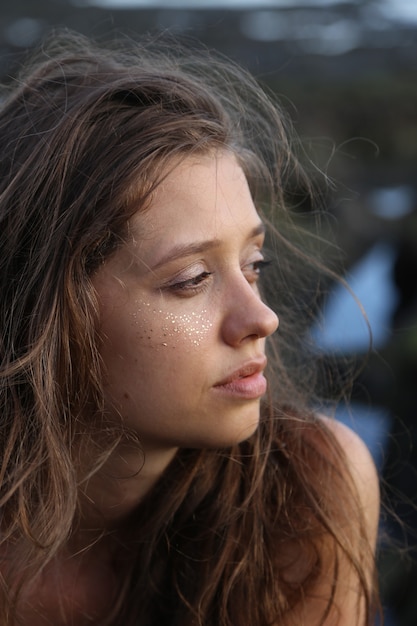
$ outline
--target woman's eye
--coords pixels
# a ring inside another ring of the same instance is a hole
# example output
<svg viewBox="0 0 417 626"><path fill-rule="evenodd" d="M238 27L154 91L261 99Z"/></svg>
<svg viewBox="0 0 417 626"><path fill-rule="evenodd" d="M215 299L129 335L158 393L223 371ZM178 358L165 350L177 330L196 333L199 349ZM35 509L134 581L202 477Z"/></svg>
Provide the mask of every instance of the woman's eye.
<svg viewBox="0 0 417 626"><path fill-rule="evenodd" d="M264 269L271 265L272 262L270 260L260 259L247 265L244 269L246 275L249 282L253 282L257 281L261 274Z"/></svg>
<svg viewBox="0 0 417 626"><path fill-rule="evenodd" d="M191 278L176 282L167 286L170 291L179 292L192 293L203 290L207 284L207 279L211 276L211 272L205 271Z"/></svg>

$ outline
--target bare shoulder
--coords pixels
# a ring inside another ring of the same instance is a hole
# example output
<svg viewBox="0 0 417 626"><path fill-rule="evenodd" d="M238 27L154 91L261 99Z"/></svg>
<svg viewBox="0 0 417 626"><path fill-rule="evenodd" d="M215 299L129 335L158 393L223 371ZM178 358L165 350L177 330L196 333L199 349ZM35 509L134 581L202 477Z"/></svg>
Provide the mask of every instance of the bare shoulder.
<svg viewBox="0 0 417 626"><path fill-rule="evenodd" d="M360 504L362 506L369 535L369 538L373 543L376 539L380 507L380 495L378 474L372 457L368 448L362 439L351 428L334 419L320 415L320 417L336 438L345 455L348 470L352 479L358 495Z"/></svg>
<svg viewBox="0 0 417 626"><path fill-rule="evenodd" d="M380 503L378 474L371 455L365 443L353 430L334 419L319 415L318 418L337 441L341 456L335 456L337 477L334 472L329 472L329 482L326 486L329 503L335 503L335 512L328 526L328 533L321 534L320 553L320 572L310 588L306 588L304 597L288 614L284 625L334 626L368 625L368 602L372 602L374 586L375 563L374 556L378 528ZM295 566L291 573L295 582L303 570L300 561L294 561ZM326 441L312 434L314 446L327 445ZM323 447L323 459L330 452L329 448Z"/></svg>

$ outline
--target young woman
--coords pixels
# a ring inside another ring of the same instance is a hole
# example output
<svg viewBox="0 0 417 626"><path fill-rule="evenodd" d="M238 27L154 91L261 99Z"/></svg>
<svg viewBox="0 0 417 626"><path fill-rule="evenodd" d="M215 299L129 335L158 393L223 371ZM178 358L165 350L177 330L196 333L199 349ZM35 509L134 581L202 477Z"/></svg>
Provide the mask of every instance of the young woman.
<svg viewBox="0 0 417 626"><path fill-rule="evenodd" d="M312 412L313 391L306 392L291 355L296 329L297 288L286 271L306 260L284 236L286 189L302 178L282 112L241 69L197 51L159 53L150 47L120 45L106 50L69 35L52 40L6 94L0 111L1 475L1 625L238 626L346 626L371 624L375 601L373 556L378 516L378 486L373 464L363 443L347 429ZM272 288L282 324L260 296L262 274L273 254L263 251L264 237L280 256Z"/></svg>

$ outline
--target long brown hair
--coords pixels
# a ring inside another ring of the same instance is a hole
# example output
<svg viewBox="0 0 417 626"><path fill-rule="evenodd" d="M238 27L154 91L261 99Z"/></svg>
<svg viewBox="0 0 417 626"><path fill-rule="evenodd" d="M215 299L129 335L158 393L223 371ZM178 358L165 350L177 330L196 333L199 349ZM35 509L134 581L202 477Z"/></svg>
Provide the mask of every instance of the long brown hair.
<svg viewBox="0 0 417 626"><path fill-rule="evenodd" d="M0 111L0 282L1 532L3 545L13 546L2 588L2 624L14 624L13 606L28 577L42 568L69 539L77 517L79 485L98 468L117 440L114 426L106 423L103 412L100 362L96 342L97 304L91 282L94 271L124 240L129 219L141 207L146 210L153 191L173 158L220 148L234 151L246 172L255 201L268 222L287 219L286 190L295 181L308 191L309 183L294 153L288 120L275 102L240 68L202 50L164 47L161 40L143 46L125 42L105 48L70 33L53 38L7 90ZM274 286L280 306L280 345L274 349L275 363L274 383L257 434L232 449L213 451L182 450L131 518L132 560L118 607L108 623L124 625L221 626L284 624L290 609L303 599L320 574L322 537L329 537L334 547L334 584L337 588L337 553L351 561L370 614L372 595L364 572L367 558L362 519L353 519L355 492L347 477L343 455L322 421L311 415L311 394L293 374L291 354L294 338L294 285L286 274L293 264L281 260ZM289 544L308 566L297 586L287 578ZM278 229L271 229L270 245L277 241L282 258L303 259ZM331 488L346 495L335 503L329 496ZM279 291L280 284L287 297L286 310ZM330 596L322 619L333 606ZM85 458L95 459L87 468Z"/></svg>

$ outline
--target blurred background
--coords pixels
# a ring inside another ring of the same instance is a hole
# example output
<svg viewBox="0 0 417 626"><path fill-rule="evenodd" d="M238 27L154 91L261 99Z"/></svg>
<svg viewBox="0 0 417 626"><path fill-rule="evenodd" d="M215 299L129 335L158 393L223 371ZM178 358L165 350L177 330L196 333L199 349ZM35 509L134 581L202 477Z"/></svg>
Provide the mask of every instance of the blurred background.
<svg viewBox="0 0 417 626"><path fill-rule="evenodd" d="M332 227L327 234L342 251L336 262L362 303L370 321L374 339L373 349L353 390L353 410L349 414L340 406L339 419L350 421L368 443L386 485L390 506L400 522L389 516L380 525L390 540L380 542L380 574L386 626L417 626L417 568L415 563L417 482L417 130L417 0L35 0L2 0L0 10L0 77L10 75L25 50L38 42L52 27L61 26L98 37L117 31L134 37L144 32L168 30L180 36L197 38L247 67L265 84L279 94L297 130L318 163L336 183L328 202ZM311 330L319 354L333 353L356 358L368 354L369 338L358 307L345 291L331 288L323 305L323 328Z"/></svg>

